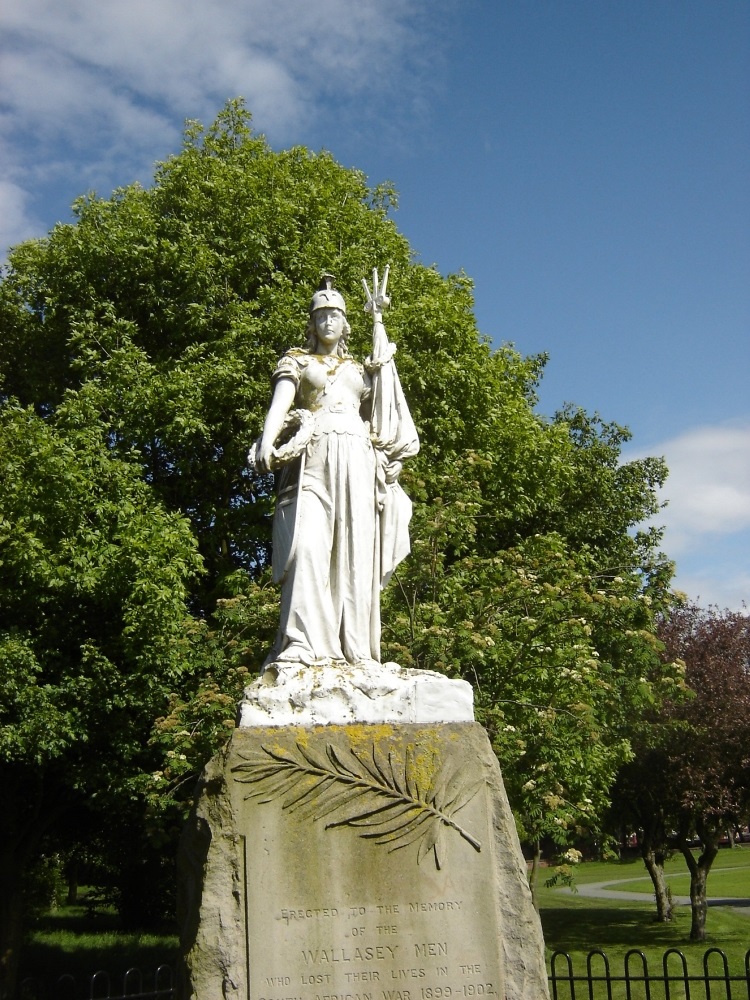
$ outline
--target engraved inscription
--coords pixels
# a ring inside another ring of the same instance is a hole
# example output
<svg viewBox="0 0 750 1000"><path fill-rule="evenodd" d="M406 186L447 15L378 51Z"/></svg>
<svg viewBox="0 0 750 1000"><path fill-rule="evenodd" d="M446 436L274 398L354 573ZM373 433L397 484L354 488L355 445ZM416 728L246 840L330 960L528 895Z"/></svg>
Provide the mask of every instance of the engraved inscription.
<svg viewBox="0 0 750 1000"><path fill-rule="evenodd" d="M395 960L398 946L387 946L383 946L349 949L332 947L328 949L323 948L312 951L302 951L302 958L306 965L374 961Z"/></svg>
<svg viewBox="0 0 750 1000"><path fill-rule="evenodd" d="M316 994L315 1000L373 1000L373 993L333 993L331 994Z"/></svg>
<svg viewBox="0 0 750 1000"><path fill-rule="evenodd" d="M409 907L411 912L415 912L420 911L425 912L459 910L461 909L461 901L451 900L445 901L421 902L410 902Z"/></svg>
<svg viewBox="0 0 750 1000"><path fill-rule="evenodd" d="M362 906L328 905L311 908L287 907L277 911L276 920L303 933L311 922L332 940L320 946L300 948L301 971L297 978L286 975L264 977L267 990L297 988L303 993L301 997L263 996L257 1000L458 1000L497 996L497 983L489 980L480 961L466 961L462 954L454 958L450 938L429 940L413 939L414 919L433 921L437 914L443 929L459 936L464 902L460 899L434 899ZM362 986L362 992L346 992ZM389 923L382 923L384 915L388 916ZM365 941L375 936L377 943ZM382 941L383 934L388 937L389 943Z"/></svg>
<svg viewBox="0 0 750 1000"><path fill-rule="evenodd" d="M437 957L447 955L448 951L447 942L424 942L415 944L416 957Z"/></svg>
<svg viewBox="0 0 750 1000"><path fill-rule="evenodd" d="M334 918L338 916L339 912L337 908L333 907L332 908L298 909L281 909L281 917L288 922L292 920L300 920L311 919L315 917Z"/></svg>

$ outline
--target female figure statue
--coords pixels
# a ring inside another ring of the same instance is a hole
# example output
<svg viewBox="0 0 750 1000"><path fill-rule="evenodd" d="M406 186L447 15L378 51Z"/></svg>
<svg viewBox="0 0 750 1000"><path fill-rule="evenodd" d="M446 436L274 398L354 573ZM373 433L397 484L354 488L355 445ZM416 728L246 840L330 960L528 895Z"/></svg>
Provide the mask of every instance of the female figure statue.
<svg viewBox="0 0 750 1000"><path fill-rule="evenodd" d="M409 549L408 526L412 505L397 482L403 460L418 452L418 437L401 388L393 358L396 348L388 341L381 315L387 304L387 268L381 285L375 270L372 293L363 280L367 297L365 308L373 317L373 350L363 366L351 357L346 347L349 334L345 302L328 274L311 300L307 347L291 349L281 358L274 373L272 400L254 458L258 471L277 470L277 500L273 529L273 576L282 588L280 627L267 664L363 664L380 661L379 591ZM296 429L294 440L285 446L278 444L290 426Z"/></svg>

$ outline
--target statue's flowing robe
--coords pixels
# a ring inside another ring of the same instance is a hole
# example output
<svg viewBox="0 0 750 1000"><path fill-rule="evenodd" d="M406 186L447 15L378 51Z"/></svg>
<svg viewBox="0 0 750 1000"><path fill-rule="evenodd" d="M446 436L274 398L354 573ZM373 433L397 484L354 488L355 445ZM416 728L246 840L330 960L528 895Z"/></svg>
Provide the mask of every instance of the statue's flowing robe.
<svg viewBox="0 0 750 1000"><path fill-rule="evenodd" d="M402 462L419 450L418 436L403 393L393 358L394 350L390 344L383 357L360 365L351 358L329 358L294 349L281 358L273 379L288 378L296 384L295 407L313 412L315 429L304 453L279 474L273 533L273 572L282 589L280 627L268 662L338 662L359 663L380 660L380 589L409 550L408 526L412 504L397 482ZM369 421L363 418L363 411L369 411Z"/></svg>

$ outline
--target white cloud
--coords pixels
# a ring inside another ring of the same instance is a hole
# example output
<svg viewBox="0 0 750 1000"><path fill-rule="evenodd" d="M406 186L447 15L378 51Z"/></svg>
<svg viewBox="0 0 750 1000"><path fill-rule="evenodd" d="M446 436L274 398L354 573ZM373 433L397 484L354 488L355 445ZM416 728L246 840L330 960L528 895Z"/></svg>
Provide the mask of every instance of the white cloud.
<svg viewBox="0 0 750 1000"><path fill-rule="evenodd" d="M85 162L85 185L105 189L149 173L153 161L174 149L184 117L210 120L229 97L245 96L257 126L273 142L305 141L305 131L324 115L339 114L342 126L410 114L403 82L413 80L415 92L432 44L425 36L427 12L435 9L435 0L314 0L212 0L129 0L128 4L101 0L5 0L0 17L5 53L0 69L3 110L0 116L0 139L6 148L4 179L29 193L66 173L77 179Z"/></svg>
<svg viewBox="0 0 750 1000"><path fill-rule="evenodd" d="M28 194L20 187L12 182L0 180L0 247L8 247L31 237L39 232L40 224L27 211Z"/></svg>
<svg viewBox="0 0 750 1000"><path fill-rule="evenodd" d="M665 527L664 549L677 563L676 586L704 604L710 603L737 608L745 601L750 602L750 424L743 422L694 428L677 437L659 443L648 449L648 454L663 455L669 469L669 477L660 494L666 506L652 521ZM626 458L642 457L628 452Z"/></svg>
<svg viewBox="0 0 750 1000"><path fill-rule="evenodd" d="M750 426L729 426L696 428L650 449L654 454L664 454L669 470L669 476L661 497L669 503L663 513L673 546L677 552L688 550L704 535L734 533L750 527Z"/></svg>

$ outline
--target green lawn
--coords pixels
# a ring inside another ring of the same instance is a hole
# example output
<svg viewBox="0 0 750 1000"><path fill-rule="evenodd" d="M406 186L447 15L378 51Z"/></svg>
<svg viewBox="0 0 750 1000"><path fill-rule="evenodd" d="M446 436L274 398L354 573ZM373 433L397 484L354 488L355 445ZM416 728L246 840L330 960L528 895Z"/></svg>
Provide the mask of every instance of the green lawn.
<svg viewBox="0 0 750 1000"><path fill-rule="evenodd" d="M722 897L750 898L750 869L742 868L736 870L728 869L718 870L710 874L708 884L709 896ZM690 890L690 880L688 874L675 875L669 875L668 884L673 894L687 896ZM652 890L650 878L645 882L641 880L624 883L616 887L623 890L651 894Z"/></svg>
<svg viewBox="0 0 750 1000"><path fill-rule="evenodd" d="M707 920L708 941L701 945L691 945L688 940L690 929L690 907L677 907L675 919L669 924L655 923L655 909L648 883L633 882L646 872L642 862L638 859L612 863L588 862L578 866L575 873L577 885L623 879L629 882L621 888L644 890L643 902L593 899L542 886L539 892L540 911L545 937L548 960L555 949L569 953L576 974L584 974L586 967L586 956L592 949L600 949L608 955L612 974L623 975L625 954L632 949L642 951L646 957L650 973L661 970L663 953L668 949L677 948L684 954L691 974L703 973L703 957L707 948L718 947L728 956L732 976L744 973L745 953L750 949L750 908L710 907ZM723 895L731 875L737 885L750 878L750 847L734 850L722 850L718 856L708 880L709 895ZM667 872L678 872L685 867L682 857L670 860ZM613 1000L625 997L624 984L613 986ZM603 968L602 959L595 959L593 968L600 973ZM664 991L652 991L652 1000L661 1000ZM578 984L577 995L588 996L586 989ZM674 959L669 970L676 973L678 967ZM672 989L673 1000L684 995ZM713 973L720 971L717 963L710 968ZM737 996L744 995L735 987Z"/></svg>
<svg viewBox="0 0 750 1000"><path fill-rule="evenodd" d="M163 933L127 932L121 930L116 916L110 912L98 910L92 914L86 906L84 897L80 904L72 906L65 905L48 914L37 923L22 954L20 979L31 977L41 980L56 981L61 975L71 975L78 980L88 980L95 971L104 970L111 976L113 992L121 986L124 974L131 967L138 967L145 976L152 977L160 963L174 966L177 956L179 939L172 928L166 928Z"/></svg>
<svg viewBox="0 0 750 1000"><path fill-rule="evenodd" d="M721 849L709 873L708 886L709 896L722 897L750 898L750 844L733 850ZM674 895L689 895L690 880L684 860L680 855L671 859L665 866L669 885ZM644 893L650 896L652 892L651 882L646 875L644 866L639 860L636 865L638 872L633 872L635 879L617 886L617 889ZM604 877L617 879L630 877L630 870ZM587 881L598 881L591 878L587 876Z"/></svg>
<svg viewBox="0 0 750 1000"><path fill-rule="evenodd" d="M647 874L640 856L633 856L620 861L602 862L584 862L574 868L576 883L581 884L617 879L637 879ZM709 876L709 888L718 872L728 869L750 871L750 844L746 844L732 850L721 848L712 866ZM675 855L665 863L665 872L669 875L687 873L686 865L681 855ZM543 869L540 878L543 882Z"/></svg>

